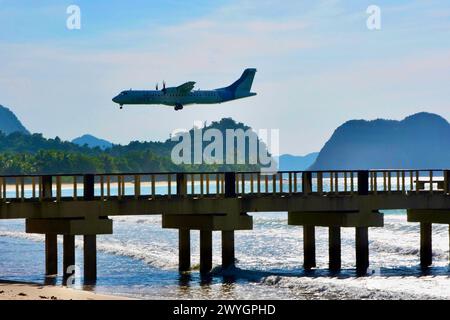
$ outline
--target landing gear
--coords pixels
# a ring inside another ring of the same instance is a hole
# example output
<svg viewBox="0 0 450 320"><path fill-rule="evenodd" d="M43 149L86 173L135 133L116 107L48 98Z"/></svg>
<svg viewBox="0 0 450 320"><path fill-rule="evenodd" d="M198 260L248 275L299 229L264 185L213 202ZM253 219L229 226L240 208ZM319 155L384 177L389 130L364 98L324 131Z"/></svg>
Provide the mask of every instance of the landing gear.
<svg viewBox="0 0 450 320"><path fill-rule="evenodd" d="M179 104L176 104L174 108L175 111L182 110L183 109L183 105Z"/></svg>
<svg viewBox="0 0 450 320"><path fill-rule="evenodd" d="M120 105L120 109L123 109L123 105Z"/></svg>

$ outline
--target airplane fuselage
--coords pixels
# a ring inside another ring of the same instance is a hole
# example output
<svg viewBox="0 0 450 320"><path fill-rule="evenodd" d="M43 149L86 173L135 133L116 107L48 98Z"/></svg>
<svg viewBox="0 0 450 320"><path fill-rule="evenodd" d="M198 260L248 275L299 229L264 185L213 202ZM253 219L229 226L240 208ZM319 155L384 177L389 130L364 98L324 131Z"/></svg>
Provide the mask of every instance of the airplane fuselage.
<svg viewBox="0 0 450 320"><path fill-rule="evenodd" d="M246 69L240 79L230 86L213 90L192 90L194 86L195 82L189 82L178 87L164 88L160 90L130 90L122 91L120 94L113 98L113 102L118 103L121 107L124 105L161 105L174 106L176 111L182 109L184 105L201 104L215 104L248 97L256 95L257 94L250 91L256 69Z"/></svg>
<svg viewBox="0 0 450 320"><path fill-rule="evenodd" d="M226 102L232 100L243 98L255 95L254 92L244 96L234 96L229 92L219 89L217 90L198 90L192 91L186 94L181 94L177 92L171 92L169 91L165 93L160 90L130 90L122 92L122 96L119 100L121 104L134 105L158 105L158 104L170 106L197 104L212 104Z"/></svg>

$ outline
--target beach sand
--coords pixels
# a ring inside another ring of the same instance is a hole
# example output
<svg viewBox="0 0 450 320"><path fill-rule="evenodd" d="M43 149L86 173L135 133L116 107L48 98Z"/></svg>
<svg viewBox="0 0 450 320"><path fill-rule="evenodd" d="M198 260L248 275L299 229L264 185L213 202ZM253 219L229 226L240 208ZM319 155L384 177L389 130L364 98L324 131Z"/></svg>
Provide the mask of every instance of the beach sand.
<svg viewBox="0 0 450 320"><path fill-rule="evenodd" d="M92 292L80 290L76 290L68 287L62 286L43 285L30 283L24 283L4 281L0 281L0 300L128 300L129 298L118 296L97 294Z"/></svg>

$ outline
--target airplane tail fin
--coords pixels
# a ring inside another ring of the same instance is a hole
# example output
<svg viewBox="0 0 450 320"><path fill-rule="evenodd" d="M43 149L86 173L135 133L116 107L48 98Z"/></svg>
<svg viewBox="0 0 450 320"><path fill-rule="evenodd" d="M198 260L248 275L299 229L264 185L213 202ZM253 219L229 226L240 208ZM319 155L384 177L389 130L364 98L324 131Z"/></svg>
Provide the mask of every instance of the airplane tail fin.
<svg viewBox="0 0 450 320"><path fill-rule="evenodd" d="M245 97L255 95L255 93L250 93L255 74L257 70L253 68L250 69L246 69L243 73L240 78L228 87L225 89L227 89L234 93L235 98L241 97Z"/></svg>

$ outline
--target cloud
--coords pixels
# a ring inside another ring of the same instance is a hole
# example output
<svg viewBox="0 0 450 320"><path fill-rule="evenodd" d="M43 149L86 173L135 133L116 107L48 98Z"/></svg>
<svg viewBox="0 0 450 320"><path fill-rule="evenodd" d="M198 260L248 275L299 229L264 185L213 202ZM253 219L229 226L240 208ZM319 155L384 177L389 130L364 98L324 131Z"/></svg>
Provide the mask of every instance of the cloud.
<svg viewBox="0 0 450 320"><path fill-rule="evenodd" d="M305 27L303 23L295 22L267 22L261 21L226 23L222 21L201 20L186 24L171 27L161 31L161 37L166 39L166 52L171 56L175 56L169 52L174 52L174 48L179 48L182 54L175 50L177 58L182 60L187 59L191 61L194 60L198 63L203 63L202 67L209 68L215 66L227 70L230 65L251 59L263 58L267 59L280 58L284 55L292 54L301 50L316 47L316 43L300 33Z"/></svg>
<svg viewBox="0 0 450 320"><path fill-rule="evenodd" d="M406 91L410 90L439 88L442 84L450 81L450 49L445 50L430 50L426 52L414 53L397 57L387 58L381 55L378 59L373 58L355 62L351 65L337 66L327 72L321 72L314 78L317 82L322 81L328 83L345 84L355 90L375 90L381 92L387 92L394 88L400 92L400 90Z"/></svg>

